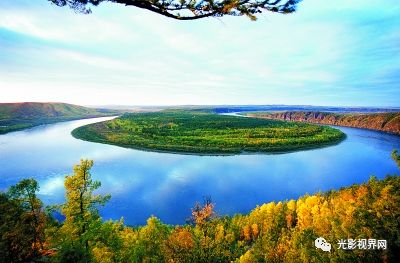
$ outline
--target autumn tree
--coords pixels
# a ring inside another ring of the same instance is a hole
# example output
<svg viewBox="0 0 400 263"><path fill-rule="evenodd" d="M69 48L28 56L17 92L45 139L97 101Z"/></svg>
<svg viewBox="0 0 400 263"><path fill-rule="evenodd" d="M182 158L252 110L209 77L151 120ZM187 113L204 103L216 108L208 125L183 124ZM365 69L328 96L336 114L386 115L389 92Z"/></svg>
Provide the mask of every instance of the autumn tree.
<svg viewBox="0 0 400 263"><path fill-rule="evenodd" d="M92 251L92 261L95 262L104 263L111 262L109 263L118 262L133 262L128 259L124 257L128 249L123 247L125 238L126 228L123 223L122 219L118 221L114 221L110 220L102 223L100 228L96 230L98 234L96 239L91 241Z"/></svg>
<svg viewBox="0 0 400 263"><path fill-rule="evenodd" d="M285 14L294 12L298 4L302 0L214 0L129 0L47 0L58 6L68 6L77 12L83 13L87 14L91 12L90 6L97 6L102 3L107 2L140 8L171 18L179 20L193 20L208 17L221 17L226 15L233 16L248 16L251 20L256 20L256 15L265 11Z"/></svg>
<svg viewBox="0 0 400 263"><path fill-rule="evenodd" d="M46 216L43 210L43 205L41 201L36 194L39 190L39 187L37 181L31 178L32 179L25 179L21 181L17 184L9 188L8 194L10 198L17 201L24 211L26 211L25 216L29 218L33 232L33 238L34 242L32 245L35 254L37 255L40 249L43 249L44 234L45 222Z"/></svg>
<svg viewBox="0 0 400 263"><path fill-rule="evenodd" d="M90 257L90 252L89 241L95 240L96 235L101 226L101 219L98 212L98 206L103 204L110 199L109 195L104 196L92 193L101 186L101 182L92 180L90 170L93 165L93 160L81 160L79 165L75 165L73 169L74 173L73 175L66 176L64 184L66 193L66 203L61 206L61 213L65 216L65 220L60 230L61 234L60 245L61 246L60 259L68 261L72 260L74 261L87 262Z"/></svg>
<svg viewBox="0 0 400 263"><path fill-rule="evenodd" d="M189 226L185 227L179 226L172 231L167 240L164 247L165 253L166 258L170 261L183 262L192 262L196 259L193 255L193 251L195 248L195 242L191 227Z"/></svg>
<svg viewBox="0 0 400 263"><path fill-rule="evenodd" d="M36 194L39 189L38 183L33 179L24 179L15 185L10 187L7 193L0 193L0 258L5 262L20 262L31 261L40 258L43 248L45 226L47 217L44 212L42 203Z"/></svg>
<svg viewBox="0 0 400 263"><path fill-rule="evenodd" d="M201 205L198 201L192 209L192 214L188 221L190 223L194 224L198 226L202 226L203 225L211 220L216 217L216 215L214 209L215 205L212 201L210 197L205 197L203 201L203 205Z"/></svg>
<svg viewBox="0 0 400 263"><path fill-rule="evenodd" d="M193 226L193 240L195 245L194 247L192 256L199 262L229 262L226 257L227 255L220 250L224 250L223 240L225 237L225 233L223 225L218 224L219 219L215 212L215 204L212 202L211 197L204 197L203 203L201 205L198 201L192 209L192 214L188 222Z"/></svg>

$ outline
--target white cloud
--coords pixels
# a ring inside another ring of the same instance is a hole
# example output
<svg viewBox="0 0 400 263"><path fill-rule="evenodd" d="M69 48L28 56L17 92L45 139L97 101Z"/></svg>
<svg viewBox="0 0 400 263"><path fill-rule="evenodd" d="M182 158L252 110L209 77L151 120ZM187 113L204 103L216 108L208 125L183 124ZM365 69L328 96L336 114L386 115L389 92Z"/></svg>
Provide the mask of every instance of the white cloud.
<svg viewBox="0 0 400 263"><path fill-rule="evenodd" d="M29 7L26 9L19 8L3 9L0 8L0 26L9 30L46 40L60 41L66 43L101 43L107 41L113 41L119 39L122 35L126 41L136 41L138 36L134 32L119 21L113 18L105 19L97 16L77 14L66 8L58 8L48 3L44 5L37 7Z"/></svg>
<svg viewBox="0 0 400 263"><path fill-rule="evenodd" d="M383 62L394 64L396 58L386 56L388 50L396 51L393 45L399 34L389 29L387 35L366 40L371 37L371 29L367 27L361 30L351 23L352 17L343 18L343 12L336 13L332 10L344 9L349 12L354 9L372 10L372 4L358 1L321 2L316 0L303 1L297 14L285 16L273 14L262 15L256 23L244 18L205 19L193 22L179 22L142 10L111 4L102 5L93 9L92 15L79 15L66 8L58 8L44 1L37 5L22 5L23 0L4 0L9 3L3 9L0 2L0 28L34 37L22 45L18 40L12 45L0 44L0 51L5 54L0 62L0 87L2 94L1 101L41 100L65 101L81 104L153 104L286 103L304 104L322 102L326 98L314 96L324 92L317 92L328 88L345 96L346 91L343 84L360 85L364 79L380 78L395 68L386 65L380 74L376 69ZM377 55L373 57L367 52L375 50Z"/></svg>

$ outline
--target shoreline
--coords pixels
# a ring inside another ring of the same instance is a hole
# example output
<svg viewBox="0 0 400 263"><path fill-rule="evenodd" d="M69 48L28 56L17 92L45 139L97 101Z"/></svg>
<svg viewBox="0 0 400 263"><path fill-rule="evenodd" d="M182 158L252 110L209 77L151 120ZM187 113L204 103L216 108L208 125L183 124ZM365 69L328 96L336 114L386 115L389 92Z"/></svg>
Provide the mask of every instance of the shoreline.
<svg viewBox="0 0 400 263"><path fill-rule="evenodd" d="M44 125L48 125L65 122L72 121L83 120L87 119L91 119L107 117L118 117L121 115L103 115L99 116L91 116L80 118L82 117L76 118L66 119L62 120L58 120L49 122L34 124L31 125L30 124L31 123L26 124L27 125L29 125L31 126L27 127L19 128L3 132L0 129L0 136L14 132L23 131L23 130L27 130ZM24 125L26 123L22 123L20 124Z"/></svg>
<svg viewBox="0 0 400 263"><path fill-rule="evenodd" d="M135 145L118 143L107 140L101 139L92 139L86 136L81 132L89 125L84 125L76 128L71 131L71 135L76 139L80 140L94 143L98 143L120 147L128 149L132 149L141 151L161 153L165 153L182 155L205 156L224 156L247 155L274 155L290 153L302 151L313 150L337 145L347 139L347 136L344 132L340 131L343 134L338 138L328 142L311 144L303 146L288 146L286 150L285 147L278 147L270 149L264 150L259 150L223 151L189 151L173 149L169 150L168 149L152 148L136 146ZM101 121L96 124L102 123ZM98 138L97 136L92 138Z"/></svg>
<svg viewBox="0 0 400 263"><path fill-rule="evenodd" d="M194 152L176 151L172 151L156 149L128 146L130 145L122 145L109 142L92 141L77 137L73 135L71 130L71 136L78 140L80 140L88 142L114 146L135 150L147 152L160 153L174 154L179 155L202 156L218 156L225 157L243 155L276 155L285 154L303 151L310 151L337 145L346 140L347 136L346 134L339 140L332 143L329 143L301 148L293 149L285 151L280 150L274 151L244 151L232 153L217 153L219 152L211 153L200 153Z"/></svg>
<svg viewBox="0 0 400 263"><path fill-rule="evenodd" d="M235 116L240 116L249 118L253 118L271 120L278 120L291 122L304 123L320 125L329 126L340 127L351 128L362 129L372 131L382 132L388 134L399 136L400 136L400 131L394 132L396 131L391 131L380 129L364 127L357 126L355 125L344 125L329 123L320 122L304 120L300 120L290 119L280 118L280 115L273 115L276 113L267 112L263 112L259 112L245 113L241 114L241 112L237 112ZM326 112L312 112L315 113L319 113L326 114ZM268 114L272 115L274 117L272 117L264 116ZM344 117L346 117L346 114L338 114ZM374 113L370 114L363 114L366 115L374 115ZM396 112L394 113L399 114L400 112ZM284 113L288 113L286 112L281 112ZM262 114L266 114L263 116L262 115ZM386 122L383 123L386 124ZM291 113L293 112L288 112ZM303 112L298 112L301 113Z"/></svg>

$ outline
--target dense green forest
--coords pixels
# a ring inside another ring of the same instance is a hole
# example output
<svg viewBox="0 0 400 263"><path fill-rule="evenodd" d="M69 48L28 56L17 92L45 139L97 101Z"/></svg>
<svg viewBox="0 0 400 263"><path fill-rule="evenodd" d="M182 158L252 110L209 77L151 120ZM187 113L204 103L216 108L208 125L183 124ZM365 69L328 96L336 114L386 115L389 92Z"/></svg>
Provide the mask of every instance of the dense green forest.
<svg viewBox="0 0 400 263"><path fill-rule="evenodd" d="M232 154L246 152L279 152L318 147L337 143L346 137L341 131L328 127L307 124L239 117L214 114L197 111L169 110L160 112L146 113L130 113L113 120L88 125L75 129L72 133L74 137L90 141L112 144L125 147L163 151L207 154Z"/></svg>
<svg viewBox="0 0 400 263"><path fill-rule="evenodd" d="M71 120L86 118L98 117L116 115L118 112L111 110L106 110L89 108L65 103L43 103L25 102L23 103L0 103L0 134L8 133L9 132L30 128L39 125Z"/></svg>
<svg viewBox="0 0 400 263"><path fill-rule="evenodd" d="M73 174L65 177L65 203L46 209L37 195L39 187L35 179L26 179L13 186L0 195L0 262L178 262L395 262L400 256L400 176L391 175L380 181L373 177L366 183L312 195L306 195L296 200L273 202L261 205L246 215L218 216L213 203L208 199L202 204L196 204L189 214L190 218L187 224L174 226L165 224L155 217L150 217L146 225L133 227L124 225L123 219L116 221L102 221L98 211L99 205L104 205L110 197L98 195L93 192L101 186L100 182L92 180L90 170L94 161L83 160L75 166ZM375 246L359 247L339 249L339 242L346 240L371 240L386 240L388 246L379 249ZM314 247L314 240L319 237L324 237L332 246L330 253ZM62 221L55 220L51 215L56 209L66 218ZM394 150L392 156L400 169L400 156Z"/></svg>

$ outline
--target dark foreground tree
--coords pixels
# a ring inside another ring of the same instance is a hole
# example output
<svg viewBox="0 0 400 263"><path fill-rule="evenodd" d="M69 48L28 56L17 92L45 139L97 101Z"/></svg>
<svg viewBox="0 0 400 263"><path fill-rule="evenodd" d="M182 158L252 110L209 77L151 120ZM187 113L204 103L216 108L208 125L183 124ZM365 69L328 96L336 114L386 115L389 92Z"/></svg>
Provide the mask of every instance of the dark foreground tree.
<svg viewBox="0 0 400 263"><path fill-rule="evenodd" d="M145 9L170 18L181 20L191 20L209 17L221 17L225 15L236 16L248 16L251 20L256 20L256 14L266 11L285 14L294 12L298 4L301 0L214 0L130 0L47 0L58 6L68 6L78 12L87 14L91 12L90 6L97 6L104 2L108 2L126 5Z"/></svg>
<svg viewBox="0 0 400 263"><path fill-rule="evenodd" d="M25 262L37 260L43 253L44 232L46 225L47 215L45 214L41 200L36 195L39 189L38 183L33 179L24 179L17 184L11 187L7 193L0 193L0 262Z"/></svg>

